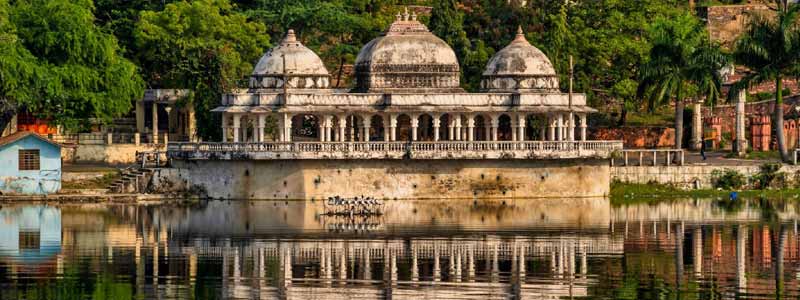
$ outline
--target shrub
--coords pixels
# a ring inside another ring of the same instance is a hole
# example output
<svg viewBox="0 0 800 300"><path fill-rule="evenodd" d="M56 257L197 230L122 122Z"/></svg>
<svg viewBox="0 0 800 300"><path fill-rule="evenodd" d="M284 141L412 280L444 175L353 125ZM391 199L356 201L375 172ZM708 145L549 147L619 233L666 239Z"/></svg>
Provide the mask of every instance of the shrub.
<svg viewBox="0 0 800 300"><path fill-rule="evenodd" d="M779 189L786 188L788 181L788 177L786 173L780 171L782 165L779 163L767 163L760 166L759 173L755 174L752 178L753 184L756 188L761 189L765 189L774 188Z"/></svg>
<svg viewBox="0 0 800 300"><path fill-rule="evenodd" d="M746 177L738 171L731 169L727 169L723 170L716 170L712 171L711 175L711 179L712 185L716 188L728 190L739 189L743 187L746 183Z"/></svg>

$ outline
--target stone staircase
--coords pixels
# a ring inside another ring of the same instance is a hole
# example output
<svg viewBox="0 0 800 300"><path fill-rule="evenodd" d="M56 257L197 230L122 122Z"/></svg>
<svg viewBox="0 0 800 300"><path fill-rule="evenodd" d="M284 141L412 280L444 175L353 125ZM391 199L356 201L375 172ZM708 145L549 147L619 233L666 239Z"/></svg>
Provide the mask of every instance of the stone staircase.
<svg viewBox="0 0 800 300"><path fill-rule="evenodd" d="M108 193L115 194L141 193L146 191L154 171L148 168L128 167L129 168L122 169L120 178L111 183L108 187Z"/></svg>

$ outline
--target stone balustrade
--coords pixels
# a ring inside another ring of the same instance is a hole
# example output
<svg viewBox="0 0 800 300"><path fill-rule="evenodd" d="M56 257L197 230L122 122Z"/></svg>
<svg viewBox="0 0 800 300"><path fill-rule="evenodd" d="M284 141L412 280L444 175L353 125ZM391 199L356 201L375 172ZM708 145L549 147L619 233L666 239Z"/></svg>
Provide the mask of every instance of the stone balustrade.
<svg viewBox="0 0 800 300"><path fill-rule="evenodd" d="M656 166L660 165L667 166L683 166L685 161L685 151L682 149L628 149L621 151L621 161L616 159L612 158L611 162L612 166Z"/></svg>
<svg viewBox="0 0 800 300"><path fill-rule="evenodd" d="M276 142L254 143L169 143L168 148L168 157L175 159L259 160L280 159L452 159L566 159L589 158L610 158L616 152L622 150L623 145L621 141L442 141L434 142Z"/></svg>

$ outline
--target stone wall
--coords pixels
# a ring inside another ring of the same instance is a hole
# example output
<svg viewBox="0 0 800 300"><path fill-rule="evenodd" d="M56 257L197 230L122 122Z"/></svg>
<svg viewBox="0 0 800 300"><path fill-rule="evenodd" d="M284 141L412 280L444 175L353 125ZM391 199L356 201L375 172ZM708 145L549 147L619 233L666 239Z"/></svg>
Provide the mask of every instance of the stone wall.
<svg viewBox="0 0 800 300"><path fill-rule="evenodd" d="M735 105L719 105L712 108L708 107L703 107L703 117L707 127L711 121L717 122L713 127L720 132L711 134L716 137L724 136L731 139L735 139ZM800 116L794 107L800 106L800 97L796 96L784 98L784 125L787 147L790 149L800 146L800 133L797 128L800 121ZM768 119L772 117L774 108L774 101L747 102L745 106L747 140L752 146L753 142L753 134L752 130L754 118L768 117ZM775 141L770 138L771 133L768 132L767 137L770 149L776 149Z"/></svg>
<svg viewBox="0 0 800 300"><path fill-rule="evenodd" d="M135 155L137 151L164 151L165 147L162 145L142 144L138 145L132 144L91 145L79 144L81 145L68 146L62 147L62 161L69 163L97 163L117 165L128 164L132 164L136 162Z"/></svg>
<svg viewBox="0 0 800 300"><path fill-rule="evenodd" d="M754 13L769 12L768 7L762 4L747 4L745 5L719 5L704 7L700 8L699 14L707 20L707 28L712 39L721 43L726 47L731 47L735 41L743 31L747 23L748 13Z"/></svg>
<svg viewBox="0 0 800 300"><path fill-rule="evenodd" d="M625 149L638 148L669 148L674 147L675 133L674 128L656 127L622 127L618 128L590 128L589 137L590 140L622 140Z"/></svg>
<svg viewBox="0 0 800 300"><path fill-rule="evenodd" d="M613 180L617 180L622 182L644 184L653 182L655 183L672 185L683 188L712 188L711 177L711 173L715 170L733 169L749 177L759 172L759 166L714 166L692 165L687 165L683 166L623 166L611 167L611 176ZM794 166L784 165L781 171L788 173L791 179L796 172L800 171L800 166Z"/></svg>
<svg viewBox="0 0 800 300"><path fill-rule="evenodd" d="M174 168L161 170L154 177L154 186L158 192L175 192L188 191L213 198L238 199L324 199L331 196L353 197L362 195L385 199L528 198L602 197L608 195L610 183L608 159L581 159L552 161L541 160L297 160L234 161L196 160L191 161L177 160L173 161Z"/></svg>

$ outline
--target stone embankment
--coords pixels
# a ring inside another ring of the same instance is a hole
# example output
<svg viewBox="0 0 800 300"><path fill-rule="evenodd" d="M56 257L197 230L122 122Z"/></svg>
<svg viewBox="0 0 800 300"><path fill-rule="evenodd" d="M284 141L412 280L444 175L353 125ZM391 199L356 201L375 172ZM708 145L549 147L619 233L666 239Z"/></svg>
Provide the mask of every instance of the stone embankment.
<svg viewBox="0 0 800 300"><path fill-rule="evenodd" d="M692 189L702 189L713 188L712 181L712 173L716 170L723 171L727 169L734 170L749 178L760 172L760 166L756 165L740 165L736 166L724 165L689 165L679 166L673 165L671 166L617 166L611 167L611 176L612 180L628 183L641 184L646 184L653 183L671 185L681 188ZM780 171L786 173L792 180L800 171L800 166L784 165Z"/></svg>

